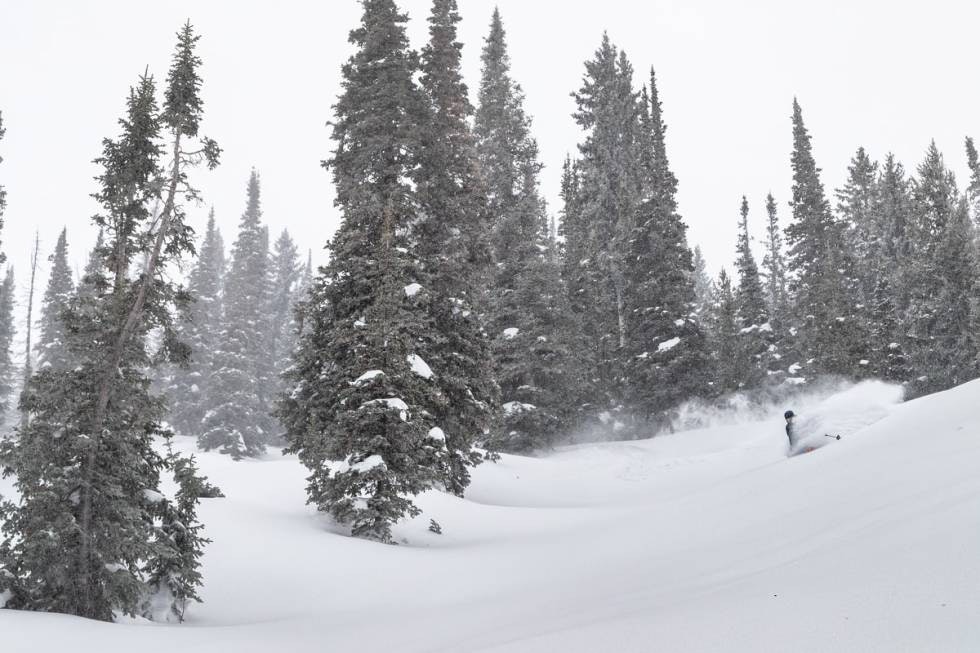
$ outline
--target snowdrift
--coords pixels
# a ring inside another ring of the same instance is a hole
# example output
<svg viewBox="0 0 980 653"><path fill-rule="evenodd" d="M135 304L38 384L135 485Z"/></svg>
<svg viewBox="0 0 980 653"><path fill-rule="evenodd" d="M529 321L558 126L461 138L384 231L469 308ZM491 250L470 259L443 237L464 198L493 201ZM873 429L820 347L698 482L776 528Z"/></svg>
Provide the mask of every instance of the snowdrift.
<svg viewBox="0 0 980 653"><path fill-rule="evenodd" d="M872 382L791 406L815 432L841 433L843 437L812 453L787 459L781 408L763 419L719 421L705 428L642 441L577 445L543 458L504 457L499 464L479 467L466 500L432 492L419 499L424 515L397 527L398 547L350 539L304 504L304 469L291 456L237 463L215 454L199 455L201 467L228 497L205 501L201 513L212 541L205 559L204 605L193 607L184 626L94 623L70 617L0 610L0 647L4 652L86 650L105 652L223 651L267 653L273 647L287 651L511 652L548 651L978 651L980 646L980 422L980 381L901 405L895 388ZM443 536L426 531L430 515L443 524ZM0 482L0 492L10 495L9 480Z"/></svg>

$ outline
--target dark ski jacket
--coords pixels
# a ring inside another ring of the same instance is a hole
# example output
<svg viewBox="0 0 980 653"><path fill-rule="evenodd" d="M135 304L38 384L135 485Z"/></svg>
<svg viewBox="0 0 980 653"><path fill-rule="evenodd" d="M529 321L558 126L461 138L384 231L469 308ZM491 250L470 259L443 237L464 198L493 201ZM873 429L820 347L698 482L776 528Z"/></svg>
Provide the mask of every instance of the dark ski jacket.
<svg viewBox="0 0 980 653"><path fill-rule="evenodd" d="M795 433L795 429L794 425L792 421L787 421L785 428L787 436L789 440L790 446L795 445L794 438Z"/></svg>

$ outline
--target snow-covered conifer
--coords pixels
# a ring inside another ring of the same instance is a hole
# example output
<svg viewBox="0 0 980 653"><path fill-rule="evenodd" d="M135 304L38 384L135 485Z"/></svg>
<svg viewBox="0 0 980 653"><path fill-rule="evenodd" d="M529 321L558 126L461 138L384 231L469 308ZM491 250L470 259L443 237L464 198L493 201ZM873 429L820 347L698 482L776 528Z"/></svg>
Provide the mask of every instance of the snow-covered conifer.
<svg viewBox="0 0 980 653"><path fill-rule="evenodd" d="M231 251L231 258L223 285L221 321L211 357L211 373L206 385L207 407L198 441L203 450L217 449L237 459L261 454L271 439L269 414L270 408L263 399L263 383L269 381L267 372L269 272L268 267L267 231L261 223L260 184L258 173L253 169L248 182L246 208L240 221L238 234Z"/></svg>
<svg viewBox="0 0 980 653"><path fill-rule="evenodd" d="M166 270L193 249L180 198L196 192L185 184L190 167L201 160L214 167L219 150L212 140L197 137L202 110L195 35L189 22L180 30L161 111L157 109L154 79L144 75L130 94L118 139L104 139L97 198L102 210L93 220L106 233L104 245L95 251L83 288L64 311L68 346L75 367L40 369L31 377L20 404L32 417L17 440L3 445L4 472L15 474L21 501L18 505L4 504L0 518L4 538L0 545L0 590L11 593L7 607L59 612L108 621L120 614L143 615L156 588L150 581L150 568L173 552L177 544L159 524L170 503L160 492L160 476L172 466L154 447L156 437L169 435L161 425L165 402L150 393L147 372L156 359L147 342L150 332L162 332L164 359L175 363L189 353L174 336L173 306L183 297Z"/></svg>
<svg viewBox="0 0 980 653"><path fill-rule="evenodd" d="M63 229L59 236L54 252L49 257L51 268L48 283L42 300L40 324L40 334L37 346L39 367L49 366L64 367L70 364L64 326L64 313L74 292L74 285L67 255L67 229Z"/></svg>
<svg viewBox="0 0 980 653"><path fill-rule="evenodd" d="M523 91L511 76L504 29L499 11L495 9L482 54L482 75L474 130L492 218L493 272L491 276L491 302L488 311L497 381L500 386L503 411L491 441L493 449L505 451L527 451L550 445L561 430L571 428L577 393L575 374L575 356L567 341L571 331L569 308L558 266L557 247L550 235L545 206L538 189L539 160L537 144L530 131L531 119L525 114Z"/></svg>
<svg viewBox="0 0 980 653"><path fill-rule="evenodd" d="M426 101L413 79L420 66L409 46L404 25L406 19L391 0L365 0L361 25L349 34L356 51L342 68L344 90L335 106L333 137L336 147L326 166L332 171L342 222L330 243L331 257L313 281L302 334L288 377L292 389L285 394L279 410L291 451L309 468L308 501L350 527L354 535L390 542L392 525L401 518L419 513L412 496L445 481L446 432L431 409L443 394L435 379L436 372L417 351L420 343L437 335L431 321L434 290L425 286L429 272L412 246L413 226L421 217L415 190L419 179L421 128L427 121Z"/></svg>
<svg viewBox="0 0 980 653"><path fill-rule="evenodd" d="M192 298L183 311L179 325L181 338L191 349L190 358L186 366L171 370L166 392L170 406L170 422L179 434L196 434L201 432L211 395L208 391L214 366L214 355L219 342L218 337L221 326L222 308L221 296L225 263L225 256L222 236L215 223L213 207L210 212L204 236L198 250L198 258L189 276L187 289Z"/></svg>
<svg viewBox="0 0 980 653"><path fill-rule="evenodd" d="M670 411L687 398L709 395L710 355L704 333L696 318L692 255L686 240L686 226L678 213L676 200L677 180L670 167L665 142L666 129L654 73L651 69L649 88L639 105L641 134L638 142L642 145L640 160L642 197L626 244L624 301L627 309L627 335L624 342L624 362L631 407L635 414L662 423L669 421Z"/></svg>

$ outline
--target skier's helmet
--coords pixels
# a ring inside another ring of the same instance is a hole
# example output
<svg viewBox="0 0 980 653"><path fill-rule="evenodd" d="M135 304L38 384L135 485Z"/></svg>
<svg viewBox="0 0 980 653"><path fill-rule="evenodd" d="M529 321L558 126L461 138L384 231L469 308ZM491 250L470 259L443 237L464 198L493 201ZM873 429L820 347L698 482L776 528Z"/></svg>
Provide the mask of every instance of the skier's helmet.
<svg viewBox="0 0 980 653"><path fill-rule="evenodd" d="M784 414L784 419L789 419L795 417L795 413L791 410L787 410Z"/></svg>

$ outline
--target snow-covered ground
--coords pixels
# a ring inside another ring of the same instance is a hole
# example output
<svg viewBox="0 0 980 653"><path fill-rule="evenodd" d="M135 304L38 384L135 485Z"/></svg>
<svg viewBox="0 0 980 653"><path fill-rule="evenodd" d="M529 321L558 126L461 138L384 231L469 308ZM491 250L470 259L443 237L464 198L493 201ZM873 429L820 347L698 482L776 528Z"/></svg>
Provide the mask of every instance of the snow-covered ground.
<svg viewBox="0 0 980 653"><path fill-rule="evenodd" d="M792 405L821 450L786 459L781 411L761 421L739 421L642 441L578 445L541 459L504 456L500 464L479 467L465 501L434 492L419 498L425 515L396 529L402 546L387 546L349 538L304 504L304 470L292 456L237 463L215 453L198 456L203 469L229 496L204 502L201 512L211 539L205 562L204 604L192 607L185 625L103 624L62 616L0 610L0 649L5 653L61 651L137 652L174 651L282 652L377 651L417 652L834 651L980 651L980 381L941 394L898 405L895 388L868 382L825 399ZM426 531L429 516L442 523L443 536ZM822 438L824 432L843 435L840 441Z"/></svg>

